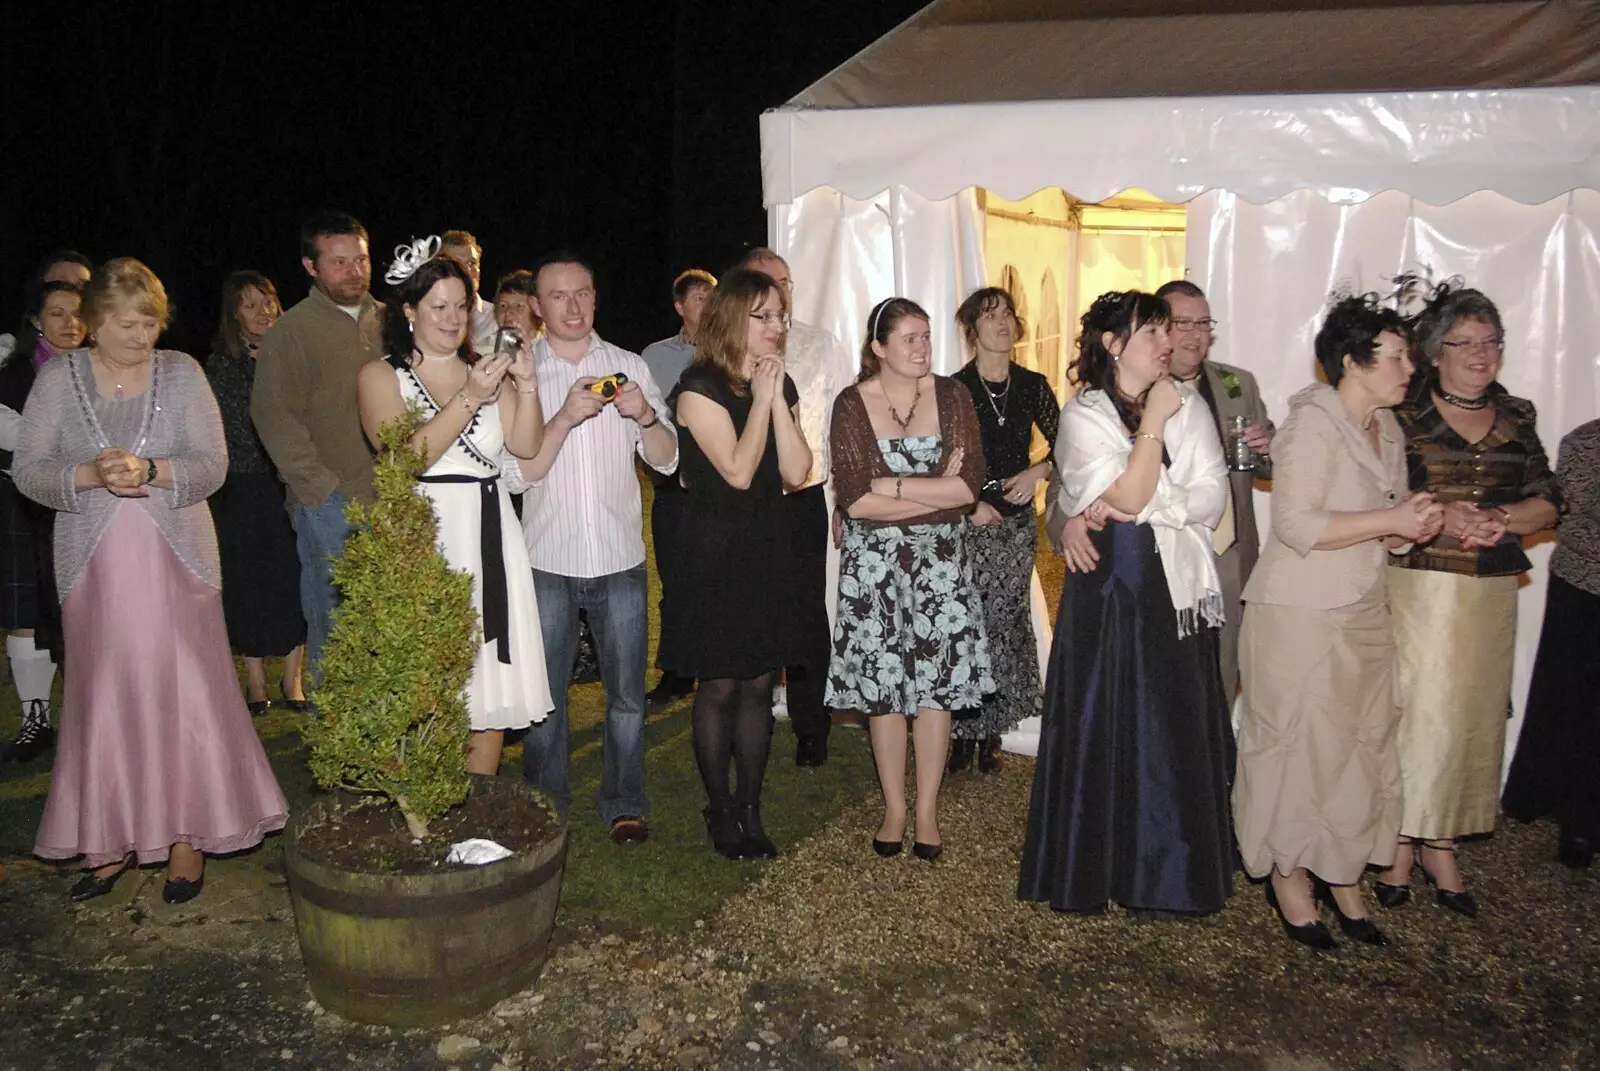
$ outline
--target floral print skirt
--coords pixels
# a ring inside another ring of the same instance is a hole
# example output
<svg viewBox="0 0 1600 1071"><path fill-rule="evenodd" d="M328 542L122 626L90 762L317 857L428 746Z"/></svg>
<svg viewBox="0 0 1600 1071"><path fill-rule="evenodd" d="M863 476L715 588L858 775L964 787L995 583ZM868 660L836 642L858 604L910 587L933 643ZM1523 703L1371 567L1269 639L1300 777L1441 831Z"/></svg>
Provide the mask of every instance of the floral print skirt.
<svg viewBox="0 0 1600 1071"><path fill-rule="evenodd" d="M980 709L968 712L953 723L954 736L964 739L983 739L1003 735L1024 719L1041 714L1043 689L1031 612L1031 585L1036 543L1035 517L1031 508L986 526L968 526L965 532L973 573L982 601L996 691L985 697Z"/></svg>
<svg viewBox="0 0 1600 1071"><path fill-rule="evenodd" d="M870 716L895 714L913 717L919 708L958 709L980 707L985 694L995 690L981 601L973 577L966 546L966 523L873 527L847 518L841 554L837 621L824 701L832 709L861 711Z"/></svg>

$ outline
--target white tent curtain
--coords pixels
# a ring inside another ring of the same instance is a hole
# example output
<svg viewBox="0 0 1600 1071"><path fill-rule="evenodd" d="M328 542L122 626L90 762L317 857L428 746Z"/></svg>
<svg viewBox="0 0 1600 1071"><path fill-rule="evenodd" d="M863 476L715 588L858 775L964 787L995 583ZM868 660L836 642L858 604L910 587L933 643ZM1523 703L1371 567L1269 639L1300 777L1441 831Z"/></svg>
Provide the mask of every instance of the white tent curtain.
<svg viewBox="0 0 1600 1071"><path fill-rule="evenodd" d="M1187 233L1190 279L1206 290L1219 325L1214 357L1254 371L1271 414L1281 420L1290 396L1315 378L1312 342L1331 291L1342 289L1387 291L1395 274L1426 267L1437 280L1456 274L1494 300L1503 315L1507 344L1500 381L1514 394L1530 399L1538 410L1540 436L1553 461L1561 436L1600 411L1600 192L1578 190L1537 205L1525 205L1491 192L1475 193L1444 206L1428 205L1400 192L1388 191L1356 204L1337 204L1307 191L1259 206L1226 192L1209 192L1190 202ZM1515 712L1505 755L1509 763L1541 624L1550 542L1547 536L1529 552L1535 566L1520 594L1513 696ZM1270 524L1270 498L1258 493L1257 515Z"/></svg>
<svg viewBox="0 0 1600 1071"><path fill-rule="evenodd" d="M1459 273L1498 302L1509 340L1502 380L1512 392L1531 399L1538 408L1540 434L1553 457L1562 434L1600 412L1600 205L1600 192L1578 190L1529 206L1495 193L1479 192L1436 207L1394 190L1345 204L1308 190L1257 206L1229 192L1206 192L1188 203L1187 258L1190 278L1207 290L1220 325L1215 357L1255 372L1271 413L1281 420L1290 395L1313 379L1312 341L1330 292L1340 287L1383 290L1400 271L1429 267L1437 278ZM926 306L934 320L935 368L947 375L964 359L951 320L961 296L987 281L980 215L973 189L936 202L898 187L866 201L822 188L770 209L771 243L792 263L798 318L832 329L853 353L858 347L872 303L895 292ZM1533 548L1535 569L1521 595L1514 693L1514 740L1541 621L1549 545ZM1036 583L1035 613L1042 663L1049 635ZM1007 740L1008 749L1030 752L1037 730L1030 726ZM1258 500L1258 514L1270 524L1270 498Z"/></svg>

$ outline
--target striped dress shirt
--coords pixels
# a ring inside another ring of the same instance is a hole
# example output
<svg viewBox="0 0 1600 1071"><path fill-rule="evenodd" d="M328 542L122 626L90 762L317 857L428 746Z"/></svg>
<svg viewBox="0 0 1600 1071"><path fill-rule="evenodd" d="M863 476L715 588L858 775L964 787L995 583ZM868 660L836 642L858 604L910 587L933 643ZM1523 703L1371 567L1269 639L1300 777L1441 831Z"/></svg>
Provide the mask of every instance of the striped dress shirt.
<svg viewBox="0 0 1600 1071"><path fill-rule="evenodd" d="M600 413L569 431L550 469L524 496L523 529L532 568L566 577L593 578L628 570L645 562L640 488L632 460L635 454L644 459L641 427L608 404ZM642 358L592 335L583 359L575 363L550 353L547 339L540 338L534 352L541 405L548 421L559 411L576 380L586 376L601 378L620 372L640 386L652 408L676 441L676 433L662 396ZM667 464L650 466L665 474L675 471L679 459L676 446Z"/></svg>

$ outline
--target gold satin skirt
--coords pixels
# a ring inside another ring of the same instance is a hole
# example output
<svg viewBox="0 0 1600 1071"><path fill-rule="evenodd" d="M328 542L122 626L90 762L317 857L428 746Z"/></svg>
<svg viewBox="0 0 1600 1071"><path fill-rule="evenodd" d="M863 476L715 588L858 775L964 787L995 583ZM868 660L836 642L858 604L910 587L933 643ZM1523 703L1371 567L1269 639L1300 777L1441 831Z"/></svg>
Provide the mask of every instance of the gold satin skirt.
<svg viewBox="0 0 1600 1071"><path fill-rule="evenodd" d="M1518 577L1474 577L1437 571L1389 568L1388 579L1399 671L1402 713L1398 738L1405 802L1401 833L1410 838L1447 839L1493 831L1497 818L1504 745L1509 711L1515 641Z"/></svg>

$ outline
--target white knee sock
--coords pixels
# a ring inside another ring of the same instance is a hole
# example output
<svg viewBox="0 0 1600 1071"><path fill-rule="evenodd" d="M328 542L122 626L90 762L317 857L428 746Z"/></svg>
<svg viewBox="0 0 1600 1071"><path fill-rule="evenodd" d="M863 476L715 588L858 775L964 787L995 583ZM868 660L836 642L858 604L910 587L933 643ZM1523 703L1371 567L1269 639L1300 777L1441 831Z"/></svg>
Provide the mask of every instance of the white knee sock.
<svg viewBox="0 0 1600 1071"><path fill-rule="evenodd" d="M26 712L31 700L43 700L48 707L51 697L51 691L57 667L51 657L49 651L36 648L32 637L8 636L6 640L6 650L19 698Z"/></svg>

